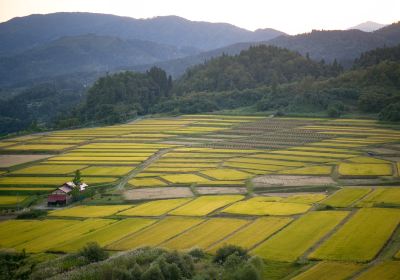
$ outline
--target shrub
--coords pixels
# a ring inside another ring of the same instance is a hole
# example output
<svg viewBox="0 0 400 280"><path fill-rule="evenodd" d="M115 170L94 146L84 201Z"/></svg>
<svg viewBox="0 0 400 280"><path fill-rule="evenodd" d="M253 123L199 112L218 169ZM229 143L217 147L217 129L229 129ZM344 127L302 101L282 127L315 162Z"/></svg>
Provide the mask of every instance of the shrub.
<svg viewBox="0 0 400 280"><path fill-rule="evenodd" d="M94 242L90 242L84 247L79 251L78 255L79 255L85 258L88 262L93 263L91 262L96 262L104 260L108 258L108 253L97 244L99 243Z"/></svg>
<svg viewBox="0 0 400 280"><path fill-rule="evenodd" d="M141 279L142 280L163 280L165 279L158 264L153 264L142 274Z"/></svg>
<svg viewBox="0 0 400 280"><path fill-rule="evenodd" d="M41 217L47 215L47 211L45 210L35 209L33 209L27 212L24 212L18 215L17 218L18 219L33 219Z"/></svg>
<svg viewBox="0 0 400 280"><path fill-rule="evenodd" d="M246 250L238 246L231 245L227 245L218 249L214 258L213 261L218 264L224 264L229 256L235 254L239 257L245 260L247 260L249 257Z"/></svg>

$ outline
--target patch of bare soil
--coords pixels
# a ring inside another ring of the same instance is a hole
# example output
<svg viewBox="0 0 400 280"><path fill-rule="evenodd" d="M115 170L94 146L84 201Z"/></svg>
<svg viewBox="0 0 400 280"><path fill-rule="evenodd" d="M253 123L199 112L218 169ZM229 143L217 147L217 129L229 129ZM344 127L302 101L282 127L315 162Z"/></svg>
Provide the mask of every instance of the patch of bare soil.
<svg viewBox="0 0 400 280"><path fill-rule="evenodd" d="M267 187L280 187L278 186L286 187L309 186L321 186L332 185L336 183L331 177L315 176L309 176L275 175L265 175L263 176L255 177L252 181L255 188L260 187L264 188Z"/></svg>
<svg viewBox="0 0 400 280"><path fill-rule="evenodd" d="M192 197L193 195L190 188L180 187L161 187L159 188L144 188L132 189L124 191L123 195L125 200L137 200L158 199L171 198Z"/></svg>
<svg viewBox="0 0 400 280"><path fill-rule="evenodd" d="M0 167L9 167L20 164L38 160L47 158L53 155L44 155L36 154L34 155L0 155Z"/></svg>
<svg viewBox="0 0 400 280"><path fill-rule="evenodd" d="M212 194L245 194L247 191L247 189L242 187L197 187L196 190L199 194L203 195Z"/></svg>

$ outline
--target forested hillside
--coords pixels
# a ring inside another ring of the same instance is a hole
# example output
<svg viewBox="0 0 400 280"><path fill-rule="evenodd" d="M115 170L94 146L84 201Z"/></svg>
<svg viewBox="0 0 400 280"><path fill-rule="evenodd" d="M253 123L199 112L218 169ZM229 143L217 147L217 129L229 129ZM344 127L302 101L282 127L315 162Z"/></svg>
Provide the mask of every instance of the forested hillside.
<svg viewBox="0 0 400 280"><path fill-rule="evenodd" d="M343 114L354 114L363 113L378 116L383 120L398 121L400 109L400 78L399 47L377 49L363 54L356 60L352 69L344 71L339 63L328 64L314 61L295 52L272 46L259 45L233 56L224 55L189 69L180 79L173 81L164 70L154 67L145 73L123 72L107 75L101 78L89 88L85 97L85 88L70 86L71 90L65 91L53 85L45 84L30 89L16 96L0 102L1 110L2 133L35 127L38 122L40 126L60 128L92 124L121 122L142 115L157 113L196 113L245 107L255 111L284 114L299 113L337 117Z"/></svg>
<svg viewBox="0 0 400 280"><path fill-rule="evenodd" d="M342 69L336 62L330 66L323 63L318 63L297 53L289 51L289 50L271 46L259 45L261 46L252 47L236 56L229 56L225 55L189 69L182 78L178 80L175 87L175 91L179 94L196 91L220 91L238 89L245 89L268 85L275 86L279 84L297 81L309 76L314 78L336 76Z"/></svg>

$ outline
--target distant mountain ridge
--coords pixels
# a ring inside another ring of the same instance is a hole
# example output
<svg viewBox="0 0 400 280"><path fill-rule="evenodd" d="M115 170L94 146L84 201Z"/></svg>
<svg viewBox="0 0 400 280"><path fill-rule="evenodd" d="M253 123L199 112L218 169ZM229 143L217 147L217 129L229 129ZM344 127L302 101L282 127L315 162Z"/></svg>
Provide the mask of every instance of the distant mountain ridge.
<svg viewBox="0 0 400 280"><path fill-rule="evenodd" d="M44 77L52 77L79 72L103 72L112 71L121 66L126 65L133 65L151 63L188 56L194 54L190 49L180 48L173 46L163 45L148 41L134 40L125 40L117 37L105 36L100 36L93 34L88 34L84 35L63 37L15 55L6 57L0 57L0 85L11 85L20 81L21 77L25 80L33 80Z"/></svg>
<svg viewBox="0 0 400 280"><path fill-rule="evenodd" d="M149 41L179 47L187 47L199 50L210 50L239 42L256 41L265 41L284 34L283 32L272 29L264 29L254 32L225 23L215 23L192 21L176 16L165 16L146 19L137 19L106 14L86 13L55 13L43 15L36 14L24 17L16 18L0 24L0 36L2 43L0 47L0 55L8 55L26 50L57 39L64 36L74 36L92 33L97 35L119 37L123 39Z"/></svg>
<svg viewBox="0 0 400 280"><path fill-rule="evenodd" d="M348 28L348 30L355 29L360 30L366 32L372 32L382 28L388 25L384 24L383 24L371 21L367 21L362 23L361 23L355 26Z"/></svg>

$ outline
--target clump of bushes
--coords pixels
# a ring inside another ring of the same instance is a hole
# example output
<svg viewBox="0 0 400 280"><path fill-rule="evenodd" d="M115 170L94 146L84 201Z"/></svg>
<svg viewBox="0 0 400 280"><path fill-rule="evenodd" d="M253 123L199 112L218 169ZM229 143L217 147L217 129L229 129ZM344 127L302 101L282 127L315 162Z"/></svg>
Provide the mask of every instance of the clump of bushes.
<svg viewBox="0 0 400 280"><path fill-rule="evenodd" d="M199 249L194 249L187 253L183 253L175 251L168 251L158 248L143 248L109 257L107 253L96 244L92 243L86 246L76 254L72 255L68 255L60 259L41 264L36 270L31 279L41 279L48 278L64 280L68 279L125 280L182 280L186 279L205 280L219 279L224 280L257 280L261 279L261 273L264 263L258 258L249 256L245 250L239 247L233 246L226 246L219 249L215 257L208 255ZM51 267L56 267L59 269L51 269Z"/></svg>
<svg viewBox="0 0 400 280"><path fill-rule="evenodd" d="M42 217L47 215L47 211L46 210L36 209L31 209L30 211L24 212L18 215L17 218L18 219L34 219Z"/></svg>

